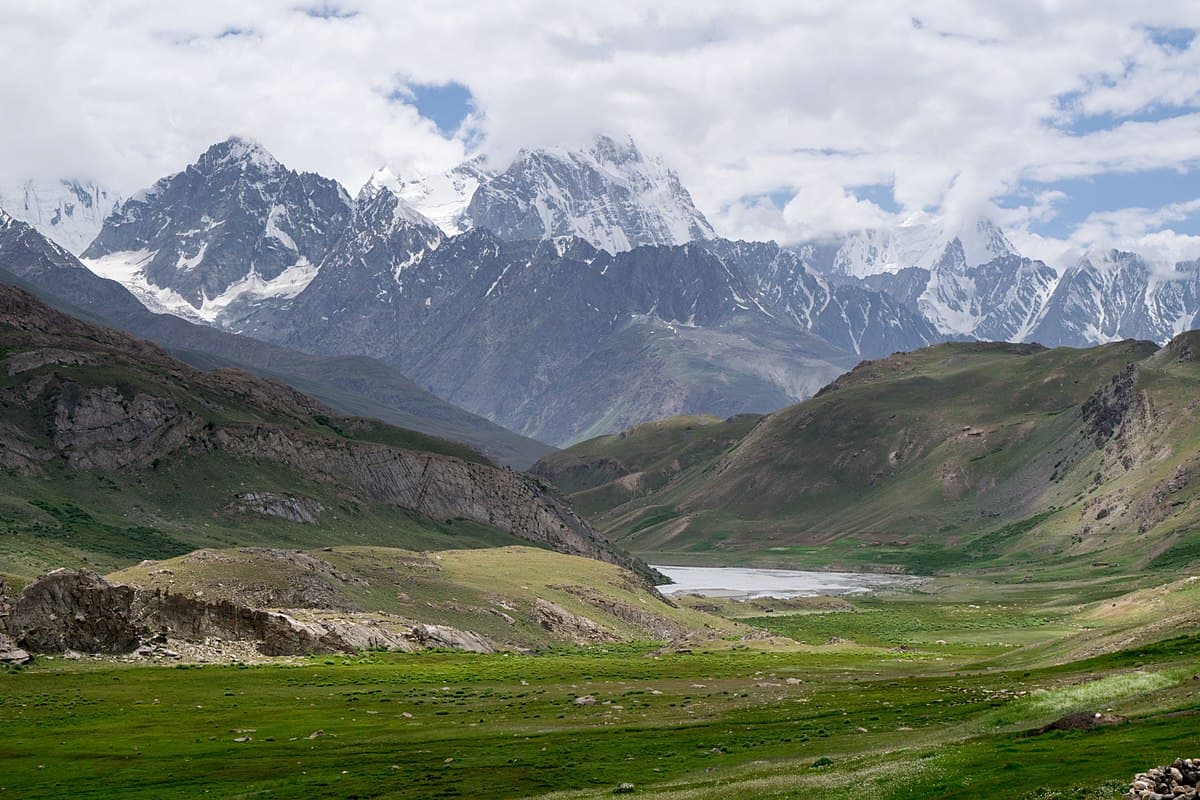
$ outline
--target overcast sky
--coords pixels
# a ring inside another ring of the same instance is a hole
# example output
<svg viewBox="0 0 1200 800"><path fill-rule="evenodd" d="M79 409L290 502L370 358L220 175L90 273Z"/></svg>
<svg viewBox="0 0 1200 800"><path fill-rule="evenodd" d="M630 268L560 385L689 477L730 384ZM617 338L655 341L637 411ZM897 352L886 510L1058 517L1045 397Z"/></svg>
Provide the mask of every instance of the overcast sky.
<svg viewBox="0 0 1200 800"><path fill-rule="evenodd" d="M289 166L337 177L353 192L374 168L386 162L399 173L446 168L477 148L500 164L522 146L579 144L599 132L628 133L675 168L722 235L791 241L896 221L922 209L965 220L983 212L997 219L1026 253L1057 261L1080 246L1133 246L1160 258L1200 256L1200 42L1200 2L1033 0L919 2L742 0L573 3L566 0L205 0L0 0L0 109L0 179L86 176L127 194L183 167L208 145L233 133L257 139Z"/></svg>

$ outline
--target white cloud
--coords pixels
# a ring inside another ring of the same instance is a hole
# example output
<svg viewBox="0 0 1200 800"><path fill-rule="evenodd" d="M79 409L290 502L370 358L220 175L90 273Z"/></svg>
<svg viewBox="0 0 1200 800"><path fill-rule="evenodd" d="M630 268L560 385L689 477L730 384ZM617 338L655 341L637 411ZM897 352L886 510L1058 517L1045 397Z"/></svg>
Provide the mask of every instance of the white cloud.
<svg viewBox="0 0 1200 800"><path fill-rule="evenodd" d="M1178 262L1200 258L1200 237L1174 232L1170 226L1200 214L1200 199L1165 205L1156 209L1133 208L1091 213L1064 239L1051 239L1030 235L1019 228L1013 236L1019 249L1027 255L1060 266L1073 263L1088 252L1113 249L1137 252L1150 263L1167 272Z"/></svg>
<svg viewBox="0 0 1200 800"><path fill-rule="evenodd" d="M387 100L398 81L459 82L473 91L478 111L469 124L498 161L524 146L579 143L599 131L630 132L647 149L665 154L722 234L796 239L882 221L886 212L854 196L853 187L891 183L903 214L930 207L964 219L1030 180L1049 181L1112 171L1188 166L1200 162L1200 113L1158 121L1130 121L1111 129L1071 136L1067 127L1076 114L1125 116L1197 102L1200 49L1164 46L1150 30L1200 26L1200 8L1193 2L1096 0L1014 0L1007 2L940 0L787 3L776 0L665 0L652 6L632 0L580 5L548 0L441 0L312 2L310 7L358 13L320 18L305 14L306 0L214 0L201 4L136 0L2 0L5 22L0 32L0 102L10 122L0 129L0 177L92 176L126 193L186 164L212 142L234 132L258 138L288 165L337 177L353 191L381 161L399 170L442 168L463 157L464 143L446 139L410 106ZM1034 240L1021 226L1053 214L1066 200L1040 193L1025 210L999 212L1017 226L1016 238ZM784 210L750 199L783 190L797 193Z"/></svg>

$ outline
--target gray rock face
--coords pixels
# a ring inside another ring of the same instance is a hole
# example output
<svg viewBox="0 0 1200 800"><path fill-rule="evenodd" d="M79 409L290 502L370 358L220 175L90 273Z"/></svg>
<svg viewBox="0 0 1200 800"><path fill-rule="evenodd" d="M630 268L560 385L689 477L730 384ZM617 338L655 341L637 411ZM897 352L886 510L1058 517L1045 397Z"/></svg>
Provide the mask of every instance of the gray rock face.
<svg viewBox="0 0 1200 800"><path fill-rule="evenodd" d="M173 401L139 392L127 397L115 386L83 386L67 381L58 386L52 413L53 444L72 467L83 469L118 469L133 465L144 465L177 452L204 424L196 415L183 412Z"/></svg>
<svg viewBox="0 0 1200 800"><path fill-rule="evenodd" d="M85 258L99 258L118 253L139 253L146 279L154 286L173 290L197 308L251 275L268 282L298 264L318 264L342 232L351 212L351 199L336 182L314 174L289 171L257 143L233 137L208 149L193 165L127 200L110 216L94 242L84 251Z"/></svg>
<svg viewBox="0 0 1200 800"><path fill-rule="evenodd" d="M558 604L540 598L535 601L532 618L546 630L554 634L574 641L579 644L611 642L619 641L620 637L588 618L574 613Z"/></svg>
<svg viewBox="0 0 1200 800"><path fill-rule="evenodd" d="M75 365L91 363L92 359L88 354L52 348L44 348L14 355L8 359L8 375L12 376L48 365Z"/></svg>
<svg viewBox="0 0 1200 800"><path fill-rule="evenodd" d="M645 573L646 568L602 539L578 514L543 491L534 479L525 474L453 458L362 443L352 443L301 436L289 430L265 426L216 430L211 441L212 446L244 457L266 459L288 465L311 479L352 487L374 501L396 505L438 520L465 519L494 527L556 551L604 560Z"/></svg>
<svg viewBox="0 0 1200 800"><path fill-rule="evenodd" d="M707 246L731 268L744 276L755 292L756 300L772 313L791 320L805 330L817 335L836 347L864 358L876 358L903 350L914 350L946 339L918 310L886 292L873 289L854 279L843 279L836 282L822 275L810 265L828 256L811 246L794 249L783 248L774 243L734 242L716 239Z"/></svg>
<svg viewBox="0 0 1200 800"><path fill-rule="evenodd" d="M18 646L9 634L9 618L11 611L11 604L8 587L5 581L0 577L0 665L22 665L31 660L30 654Z"/></svg>
<svg viewBox="0 0 1200 800"><path fill-rule="evenodd" d="M1044 264L1014 255L1003 255L983 264L971 265L968 261L961 242L956 238L948 244L940 259L928 271L928 280L916 299L916 307L945 336L1004 341L1024 341L1057 281L1057 274Z"/></svg>
<svg viewBox="0 0 1200 800"><path fill-rule="evenodd" d="M323 263L320 273L286 308L282 316L272 309L248 308L245 317L229 317L225 321L246 334L299 343L307 349L328 353L377 355L391 352L391 347L415 322L378 314L392 304L393 295L404 295L410 301L436 295L438 287L430 283L429 269L420 270L423 260L432 257L445 240L440 230L385 187L377 187L360 195L359 204L341 240ZM406 310L422 314L419 302L407 302Z"/></svg>
<svg viewBox="0 0 1200 800"><path fill-rule="evenodd" d="M484 638L472 632L459 630L448 626L420 624L414 628L414 637L423 647L431 649L448 649L479 653L491 653L496 652L494 646Z"/></svg>
<svg viewBox="0 0 1200 800"><path fill-rule="evenodd" d="M575 151L553 149L522 151L508 169L480 185L471 199L466 214L475 227L486 228L506 240L533 240L574 235L612 254L643 245L676 245L714 236L713 230L673 171L658 160L645 158L630 139L620 141L601 135L589 148Z"/></svg>

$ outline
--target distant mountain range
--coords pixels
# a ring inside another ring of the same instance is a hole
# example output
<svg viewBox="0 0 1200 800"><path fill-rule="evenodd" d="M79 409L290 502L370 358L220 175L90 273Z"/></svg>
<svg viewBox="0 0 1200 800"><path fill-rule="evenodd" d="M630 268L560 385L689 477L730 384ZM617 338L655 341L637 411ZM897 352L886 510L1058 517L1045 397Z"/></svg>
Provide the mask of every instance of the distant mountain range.
<svg viewBox="0 0 1200 800"><path fill-rule="evenodd" d="M1156 267L1133 253L1096 253L1063 270L1022 256L999 228L985 218L955 224L930 216L917 216L894 228L863 231L837 240L788 245L719 239L677 176L661 159L644 156L629 138L601 137L585 148L524 150L502 170L474 158L442 174L401 176L383 167L353 196L331 179L289 170L255 142L234 138L210 147L195 163L120 204L82 254L92 271L121 282L151 309L313 354L372 357L395 367L434 394L519 433L559 445L673 414L767 412L807 397L859 361L945 341L973 339L1083 346L1129 337L1163 342L1197 324L1200 307L1200 267L1193 263Z"/></svg>

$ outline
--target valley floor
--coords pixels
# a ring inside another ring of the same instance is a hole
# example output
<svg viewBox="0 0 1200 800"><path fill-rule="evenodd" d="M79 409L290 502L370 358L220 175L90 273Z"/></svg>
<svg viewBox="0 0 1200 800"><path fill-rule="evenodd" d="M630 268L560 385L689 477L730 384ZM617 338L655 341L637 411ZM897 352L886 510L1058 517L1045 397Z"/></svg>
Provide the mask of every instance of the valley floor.
<svg viewBox="0 0 1200 800"><path fill-rule="evenodd" d="M1122 597L1086 606L1061 606L1057 594L1028 588L980 599L962 586L872 598L717 603L721 611L796 640L720 641L692 650L645 644L550 650L537 655L433 653L314 657L253 666L144 666L105 659L49 660L0 676L0 797L43 798L327 797L408 798L604 797L629 782L635 794L665 798L1117 798L1136 771L1200 753L1200 639L1191 625L1143 641L1145 608L1169 619L1174 608L1194 608L1194 582L1183 581L1133 603ZM1034 732L1072 712L1114 714L1129 721L1113 726Z"/></svg>

